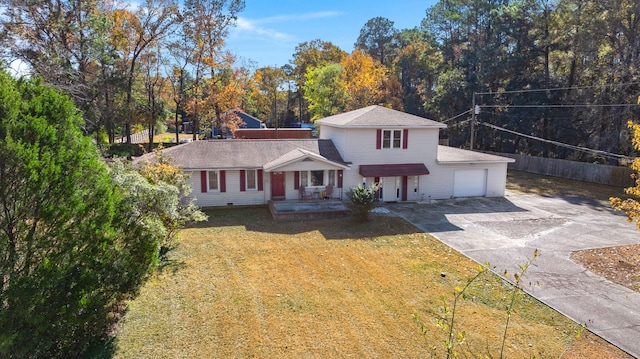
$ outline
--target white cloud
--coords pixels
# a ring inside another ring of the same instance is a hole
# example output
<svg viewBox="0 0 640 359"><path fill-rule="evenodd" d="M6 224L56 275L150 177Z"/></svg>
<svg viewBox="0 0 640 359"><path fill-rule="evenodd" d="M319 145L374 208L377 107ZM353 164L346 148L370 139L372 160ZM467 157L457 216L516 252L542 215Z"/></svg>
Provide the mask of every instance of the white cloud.
<svg viewBox="0 0 640 359"><path fill-rule="evenodd" d="M334 11L325 11L323 12L317 12L298 14L288 14L257 19L251 19L243 17L238 17L235 29L231 31L240 36L253 36L280 43L296 42L297 40L294 35L279 31L273 28L275 26L263 26L269 24L275 25L285 23L291 23L321 18L334 17L342 14Z"/></svg>
<svg viewBox="0 0 640 359"><path fill-rule="evenodd" d="M293 41L294 37L288 34L269 28L258 26L259 22L249 19L238 17L236 27L236 29L238 32L250 35L257 35L261 37L265 37L273 40L282 41Z"/></svg>
<svg viewBox="0 0 640 359"><path fill-rule="evenodd" d="M298 14L292 14L269 17L261 19L255 20L258 23L271 23L290 22L304 20L316 19L320 18L333 17L342 15L342 13L333 11L324 11L322 12L317 12Z"/></svg>

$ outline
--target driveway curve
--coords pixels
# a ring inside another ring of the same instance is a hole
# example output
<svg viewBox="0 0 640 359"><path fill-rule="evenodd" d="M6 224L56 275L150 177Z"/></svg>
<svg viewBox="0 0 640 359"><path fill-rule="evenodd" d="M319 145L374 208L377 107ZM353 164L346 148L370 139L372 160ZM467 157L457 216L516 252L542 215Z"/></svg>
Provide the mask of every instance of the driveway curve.
<svg viewBox="0 0 640 359"><path fill-rule="evenodd" d="M488 262L498 275L506 270L511 273L518 273L518 266L532 258L534 250L538 249L540 255L527 271L526 282L542 284L524 288L528 293L577 322L586 325L589 330L634 356L640 358L640 293L609 281L587 270L570 259L570 253L581 250L640 243L640 234L621 212L613 212L608 203L576 196L546 197L538 195L508 192L504 198L467 198L414 203L385 204L392 213L403 218L479 263Z"/></svg>

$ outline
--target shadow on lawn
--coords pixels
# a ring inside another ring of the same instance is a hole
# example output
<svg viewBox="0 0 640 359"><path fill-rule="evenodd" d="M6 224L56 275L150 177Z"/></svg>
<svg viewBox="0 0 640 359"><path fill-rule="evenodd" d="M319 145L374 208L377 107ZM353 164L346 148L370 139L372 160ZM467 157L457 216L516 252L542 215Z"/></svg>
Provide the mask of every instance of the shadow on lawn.
<svg viewBox="0 0 640 359"><path fill-rule="evenodd" d="M384 204L384 206L393 213L403 218L407 221L414 224L427 233L434 233L456 231L463 231L464 229L453 224L449 221L448 216L455 215L527 212L527 210L517 206L507 199L503 197L492 198L482 197L468 197L443 200L433 200L428 202Z"/></svg>
<svg viewBox="0 0 640 359"><path fill-rule="evenodd" d="M210 220L193 225L196 228L242 226L248 231L291 235L313 231L320 231L326 239L369 239L381 236L398 235L416 233L435 233L449 231L462 231L463 229L451 223L447 217L451 215L493 213L527 212L504 197L497 198L473 197L422 202L382 204L381 208L390 210L390 214L373 214L369 222L363 223L358 222L356 217L349 217L334 219L302 220L294 221L274 221L267 207L237 208L229 208L217 209L207 211Z"/></svg>
<svg viewBox="0 0 640 359"><path fill-rule="evenodd" d="M252 207L250 208L231 208L207 210L206 214L210 217L208 221L194 224L189 228L202 228L239 226L243 227L248 231L289 235L318 231L328 240L355 239L372 239L380 236L399 235L417 233L423 233L423 231L402 219L394 216L372 216L371 221L364 223L359 223L355 217L348 217L333 219L303 220L293 221L274 221L267 207Z"/></svg>

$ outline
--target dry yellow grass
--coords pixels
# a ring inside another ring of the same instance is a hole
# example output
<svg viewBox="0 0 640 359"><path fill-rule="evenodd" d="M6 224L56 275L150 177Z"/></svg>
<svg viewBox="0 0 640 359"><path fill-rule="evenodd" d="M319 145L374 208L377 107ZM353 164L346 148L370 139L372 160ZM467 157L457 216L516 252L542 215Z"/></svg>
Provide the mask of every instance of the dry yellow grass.
<svg viewBox="0 0 640 359"><path fill-rule="evenodd" d="M431 356L433 347L437 348L438 357L442 357L444 334L435 324L435 319L442 315L443 297L451 304L454 288L462 285L476 273L477 264L398 218L376 216L369 224L358 224L349 219L278 223L271 220L266 209L211 211L209 222L181 232L182 244L171 254L172 264L163 268L143 289L138 298L129 303L129 310L119 330L115 358L322 358L343 357L422 358ZM510 286L493 275L482 276L458 309L455 332L466 331L467 341L459 350L462 356L476 357L481 353L497 357L503 332ZM524 296L517 303L518 314L513 317L507 337L506 355L510 358L558 358L573 341L579 326L530 297ZM413 316L418 314L427 332L423 337Z"/></svg>
<svg viewBox="0 0 640 359"><path fill-rule="evenodd" d="M580 196L604 201L608 201L610 197L616 197L627 198L623 188L607 185L573 180L518 171L508 170L506 189L513 191L524 193L533 193L545 196Z"/></svg>

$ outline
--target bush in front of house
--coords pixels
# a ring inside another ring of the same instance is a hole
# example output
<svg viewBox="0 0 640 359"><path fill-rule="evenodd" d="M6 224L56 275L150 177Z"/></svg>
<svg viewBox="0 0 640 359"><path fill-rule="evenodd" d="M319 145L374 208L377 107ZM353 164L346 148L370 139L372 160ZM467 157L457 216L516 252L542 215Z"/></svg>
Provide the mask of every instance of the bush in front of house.
<svg viewBox="0 0 640 359"><path fill-rule="evenodd" d="M350 189L346 194L350 201L346 204L359 219L360 221L365 222L369 221L369 213L378 203L376 196L376 194L379 190L379 184L372 184L369 188L359 183L359 185Z"/></svg>

